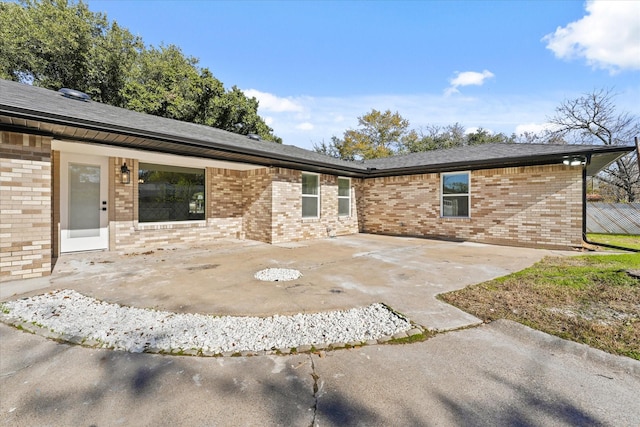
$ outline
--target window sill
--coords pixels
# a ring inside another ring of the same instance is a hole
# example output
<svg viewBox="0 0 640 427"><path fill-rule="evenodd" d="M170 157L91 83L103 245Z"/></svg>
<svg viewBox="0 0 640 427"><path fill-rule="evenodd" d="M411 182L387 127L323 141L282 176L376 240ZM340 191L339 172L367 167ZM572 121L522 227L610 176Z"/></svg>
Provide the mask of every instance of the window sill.
<svg viewBox="0 0 640 427"><path fill-rule="evenodd" d="M170 229L191 228L206 227L206 220L196 220L194 221L182 221L160 222L152 222L138 223L137 230L151 230Z"/></svg>
<svg viewBox="0 0 640 427"><path fill-rule="evenodd" d="M470 221L471 219L471 217L440 217L441 220L448 221Z"/></svg>

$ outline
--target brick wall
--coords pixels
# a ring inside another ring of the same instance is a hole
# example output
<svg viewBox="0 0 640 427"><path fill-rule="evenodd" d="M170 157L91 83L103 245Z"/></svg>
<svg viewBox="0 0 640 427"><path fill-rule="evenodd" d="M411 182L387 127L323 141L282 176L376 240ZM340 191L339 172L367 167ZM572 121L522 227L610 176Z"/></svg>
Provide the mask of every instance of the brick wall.
<svg viewBox="0 0 640 427"><path fill-rule="evenodd" d="M243 195L243 180L245 174L241 171L213 168L207 168L207 181L210 185L210 192L208 195L208 207L207 218L241 218L243 215L244 200Z"/></svg>
<svg viewBox="0 0 640 427"><path fill-rule="evenodd" d="M337 177L324 174L320 175L320 218L302 218L302 174L299 170L277 169L273 177L273 218L272 243L280 243L300 240L330 237L357 233L359 229L358 220L358 208L354 186L359 180L352 179L351 215L342 217L338 216L338 196Z"/></svg>
<svg viewBox="0 0 640 427"><path fill-rule="evenodd" d="M247 171L244 173L242 194L243 198L243 223L244 237L247 239L271 243L272 194L271 175L271 169L260 169Z"/></svg>
<svg viewBox="0 0 640 427"><path fill-rule="evenodd" d="M138 223L138 160L112 157L109 161L109 194L110 250L131 251L144 250L161 245L187 243L224 238L245 238L271 243L277 243L350 234L360 232L472 240L481 242L538 247L565 247L581 245L582 217L582 193L581 170L560 165L495 169L471 172L471 217L463 219L440 218L440 173L369 179L351 179L351 216L338 217L337 176L320 174L320 218L302 218L301 171L280 168L266 168L244 171L206 168L207 196L205 222L150 224ZM51 260L59 251L58 235L60 204L60 152L51 152L51 138L0 131L0 282L50 274ZM132 172L131 184L121 184L120 167L125 161Z"/></svg>
<svg viewBox="0 0 640 427"><path fill-rule="evenodd" d="M112 187L113 201L110 205L114 208L110 214L110 249L124 251L145 250L164 245L198 242L222 238L242 238L242 185L241 172L212 168L206 168L206 195L205 222L179 222L156 224L138 222L138 184L137 180L139 163L136 159L110 158L112 181L116 183ZM131 184L122 184L120 178L120 167L125 160L132 175Z"/></svg>
<svg viewBox="0 0 640 427"><path fill-rule="evenodd" d="M6 132L0 132L0 282L19 279L38 277L50 274L51 268L52 238L51 161L51 138L47 137Z"/></svg>
<svg viewBox="0 0 640 427"><path fill-rule="evenodd" d="M457 239L499 244L536 247L555 247L564 248L581 245L582 239L582 172L580 168L572 168L561 165L494 169L471 172L471 218L440 218L440 174L429 174L369 179L363 184L363 231L373 233Z"/></svg>

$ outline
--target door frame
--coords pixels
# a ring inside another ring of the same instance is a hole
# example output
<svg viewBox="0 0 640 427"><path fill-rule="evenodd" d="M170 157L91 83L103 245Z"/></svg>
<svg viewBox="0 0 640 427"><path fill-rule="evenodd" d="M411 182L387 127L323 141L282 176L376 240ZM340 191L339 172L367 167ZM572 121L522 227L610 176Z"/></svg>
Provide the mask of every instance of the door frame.
<svg viewBox="0 0 640 427"><path fill-rule="evenodd" d="M60 253L79 252L84 251L109 250L109 157L86 154L72 153L62 151L60 154L60 188ZM98 165L100 168L100 204L95 208L99 210L99 232L97 236L83 237L70 237L69 223L70 211L69 202L70 198L69 183L69 164L77 164Z"/></svg>

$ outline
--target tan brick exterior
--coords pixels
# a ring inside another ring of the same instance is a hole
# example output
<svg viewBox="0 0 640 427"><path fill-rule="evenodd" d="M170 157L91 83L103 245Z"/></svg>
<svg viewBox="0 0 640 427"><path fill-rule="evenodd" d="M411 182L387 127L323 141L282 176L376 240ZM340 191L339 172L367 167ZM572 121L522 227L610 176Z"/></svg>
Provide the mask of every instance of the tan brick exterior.
<svg viewBox="0 0 640 427"><path fill-rule="evenodd" d="M320 175L320 205L321 213L319 219L302 219L302 172L283 168L273 168L261 170L250 171L245 175L244 198L244 228L246 238L272 243L283 243L314 238L318 238L358 233L358 210L353 196L352 198L352 215L348 217L338 217L337 177L329 175ZM359 180L352 180L352 186Z"/></svg>
<svg viewBox="0 0 640 427"><path fill-rule="evenodd" d="M272 210L272 173L270 169L258 169L244 172L243 177L242 202L244 237L248 239L270 243L272 241L271 234Z"/></svg>
<svg viewBox="0 0 640 427"><path fill-rule="evenodd" d="M320 174L320 218L302 218L302 171L281 168L260 168L242 171L207 167L205 221L144 224L138 222L138 160L134 158L109 157L109 250L141 251L164 245L199 242L223 238L251 239L271 243L281 243L351 234L360 232L453 239L520 246L565 248L582 243L582 169L558 165L493 169L470 172L471 202L471 218L442 218L440 210L440 173L365 179L351 178L351 215L338 216L338 176ZM50 274L52 258L59 256L60 200L60 152L51 150L52 138L0 131L0 282ZM131 184L121 184L120 168L125 161L132 173Z"/></svg>
<svg viewBox="0 0 640 427"><path fill-rule="evenodd" d="M110 212L110 250L126 251L147 250L157 246L184 243L192 243L222 238L242 238L242 179L241 172L222 169L206 168L206 221L162 223L138 223L138 187L137 176L139 163L136 159L111 158L113 178L113 213ZM125 161L132 174L131 184L121 184L120 167Z"/></svg>
<svg viewBox="0 0 640 427"><path fill-rule="evenodd" d="M337 176L328 175L324 174L320 175L320 218L302 218L302 171L280 169L274 176L273 187L273 223L272 243L281 243L293 241L353 234L359 232L358 215L358 207L355 200L354 182L359 183L358 179L352 179L351 215L342 217L338 215L338 191Z"/></svg>
<svg viewBox="0 0 640 427"><path fill-rule="evenodd" d="M471 211L469 219L442 218L440 212L440 174L429 174L369 179L365 181L362 200L364 214L363 231L371 233L456 239L518 246L566 248L572 246L580 246L582 241L582 169L559 165L509 168L472 171L470 176L471 198Z"/></svg>
<svg viewBox="0 0 640 427"><path fill-rule="evenodd" d="M42 136L26 135L2 131L0 135L0 282L19 279L38 277L49 274L51 270L52 240L51 159L51 138Z"/></svg>

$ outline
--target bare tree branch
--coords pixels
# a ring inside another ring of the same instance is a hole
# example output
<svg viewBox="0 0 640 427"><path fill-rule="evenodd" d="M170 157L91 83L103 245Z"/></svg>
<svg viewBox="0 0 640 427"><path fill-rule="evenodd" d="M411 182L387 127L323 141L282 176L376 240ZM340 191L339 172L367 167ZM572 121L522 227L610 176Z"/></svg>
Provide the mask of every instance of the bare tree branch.
<svg viewBox="0 0 640 427"><path fill-rule="evenodd" d="M616 94L610 89L601 89L585 94L578 98L563 101L556 109L555 114L549 121L558 128L551 135L554 140L565 140L570 143L614 146L619 145L631 145L634 137L640 134L640 118L627 112L617 113L614 101ZM601 173L600 180L625 191L623 197L627 201L631 202L640 197L640 176L637 165L632 162L634 155L632 154L620 159Z"/></svg>

